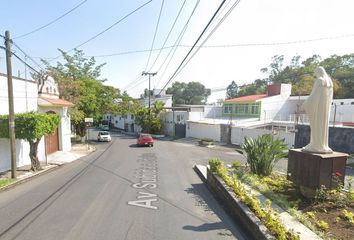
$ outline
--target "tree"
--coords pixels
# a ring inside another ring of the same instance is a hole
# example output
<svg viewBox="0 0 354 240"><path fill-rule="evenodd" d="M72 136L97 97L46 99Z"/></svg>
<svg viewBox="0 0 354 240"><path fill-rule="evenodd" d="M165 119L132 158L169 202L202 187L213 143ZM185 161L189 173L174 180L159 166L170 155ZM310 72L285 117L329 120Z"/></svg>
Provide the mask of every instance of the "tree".
<svg viewBox="0 0 354 240"><path fill-rule="evenodd" d="M118 113L118 107L117 102L121 95L119 89L109 86L104 85L103 83L106 79L100 79L101 71L102 68L105 64L96 65L96 60L92 57L89 59L85 58L82 50L75 49L75 52L72 56L65 52L59 49L64 59L65 63L63 64L58 61L57 66L52 66L46 61L42 60L46 65L46 72L42 73L43 74L52 75L58 84L60 95L60 97L75 104L75 106L70 109L71 118L77 134L81 136L85 136L85 128L84 117L93 117L95 124L99 123L102 119L103 114L110 113ZM40 75L35 75L34 78L40 78Z"/></svg>
<svg viewBox="0 0 354 240"><path fill-rule="evenodd" d="M259 94L263 94L266 92L267 80L265 79L258 79L253 82L254 83L241 85L238 92L238 97L250 95Z"/></svg>
<svg viewBox="0 0 354 240"><path fill-rule="evenodd" d="M172 87L168 88L166 92L168 94L173 94L173 103L174 105L179 104L193 104L195 105L200 104L204 104L207 100L208 96L211 94L211 90L206 88L205 87L205 86L198 82L192 82L186 83L177 82L173 83Z"/></svg>
<svg viewBox="0 0 354 240"><path fill-rule="evenodd" d="M151 109L150 117L149 114L149 109L144 107L141 107L137 108L134 114L135 116L135 122L142 127L142 132L147 132L149 128L149 124L150 126L150 133L160 133L163 126L162 121L160 118L160 113L162 112L164 105L164 103L160 101L156 101L153 105Z"/></svg>
<svg viewBox="0 0 354 240"><path fill-rule="evenodd" d="M235 98L239 95L237 95L238 93L238 87L236 83L234 82L236 81L232 81L230 85L227 87L226 98L226 99L230 99Z"/></svg>
<svg viewBox="0 0 354 240"><path fill-rule="evenodd" d="M146 87L144 90L144 93L139 96L142 98L147 98L149 95L149 91ZM153 96L154 91L152 90L150 90L150 97Z"/></svg>
<svg viewBox="0 0 354 240"><path fill-rule="evenodd" d="M60 120L58 115L54 114L49 114L33 112L26 113L16 114L15 119L15 134L17 139L23 139L29 142L30 147L30 151L29 156L31 160L31 170L36 171L41 170L40 163L38 159L38 145L42 137L46 135L53 134L55 129L57 128ZM9 138L9 134L8 115L0 116L0 138Z"/></svg>

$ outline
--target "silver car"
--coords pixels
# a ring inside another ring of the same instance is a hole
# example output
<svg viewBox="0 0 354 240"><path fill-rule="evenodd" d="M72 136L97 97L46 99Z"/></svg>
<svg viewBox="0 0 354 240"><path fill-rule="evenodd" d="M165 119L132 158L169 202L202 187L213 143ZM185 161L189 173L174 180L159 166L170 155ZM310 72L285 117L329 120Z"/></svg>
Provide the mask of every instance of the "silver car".
<svg viewBox="0 0 354 240"><path fill-rule="evenodd" d="M111 141L111 137L109 132L107 131L100 131L98 134L97 139L99 142L104 141L110 142Z"/></svg>

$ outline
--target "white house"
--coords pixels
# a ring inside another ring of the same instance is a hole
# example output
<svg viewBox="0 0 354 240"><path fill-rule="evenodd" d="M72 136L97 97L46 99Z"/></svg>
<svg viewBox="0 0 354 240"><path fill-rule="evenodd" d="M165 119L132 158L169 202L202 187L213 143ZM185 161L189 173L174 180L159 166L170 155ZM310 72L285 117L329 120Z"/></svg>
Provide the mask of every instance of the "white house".
<svg viewBox="0 0 354 240"><path fill-rule="evenodd" d="M135 123L135 117L132 113L128 113L126 116L118 115L113 115L109 113L108 113L103 116L103 120L107 120L110 124L110 126L129 132L141 132L141 127ZM159 101L164 103L164 107L168 107L167 108L172 106L172 95L164 93L167 91L162 91L159 89L153 89L153 94L150 98L150 105L152 106L155 102ZM139 99L142 105L146 107L150 106L149 105L149 100L147 96L146 98L140 99Z"/></svg>
<svg viewBox="0 0 354 240"><path fill-rule="evenodd" d="M58 114L60 117L60 123L53 136L44 136L38 147L38 156L40 161L46 161L46 155L59 150L68 151L71 149L71 142L70 137L71 133L70 128L70 117L68 114L68 107L72 106L72 103L59 99L59 94L57 85L52 77L48 77L40 83L32 80L28 80L21 78L13 77L14 113L20 113L32 111L39 111L54 114ZM31 162L29 156L29 145L27 141L16 139L16 152L17 166L29 165ZM0 139L0 172L10 169L11 156L10 155L10 143L9 139ZM8 100L7 75L0 73L0 106L1 104L0 113L2 115L6 115L9 113L8 106Z"/></svg>

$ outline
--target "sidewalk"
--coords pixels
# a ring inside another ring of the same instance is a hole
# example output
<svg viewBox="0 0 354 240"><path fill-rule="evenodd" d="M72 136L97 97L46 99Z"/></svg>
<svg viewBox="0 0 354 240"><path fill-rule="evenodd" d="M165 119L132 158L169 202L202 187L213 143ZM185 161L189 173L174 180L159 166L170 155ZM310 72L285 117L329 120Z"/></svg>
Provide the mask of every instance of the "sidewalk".
<svg viewBox="0 0 354 240"><path fill-rule="evenodd" d="M32 177L43 174L44 173L53 170L58 167L64 164L69 163L89 154L96 150L92 145L88 147L87 144L83 144L73 144L71 151L58 151L54 153L47 156L47 166L45 162L41 162L42 170L37 172L33 172L30 170L31 166L29 165L18 167L16 172L17 176L16 180L9 185L4 187L0 187L0 191L7 189L11 187L27 180ZM11 170L4 172L0 173L0 179L11 179Z"/></svg>

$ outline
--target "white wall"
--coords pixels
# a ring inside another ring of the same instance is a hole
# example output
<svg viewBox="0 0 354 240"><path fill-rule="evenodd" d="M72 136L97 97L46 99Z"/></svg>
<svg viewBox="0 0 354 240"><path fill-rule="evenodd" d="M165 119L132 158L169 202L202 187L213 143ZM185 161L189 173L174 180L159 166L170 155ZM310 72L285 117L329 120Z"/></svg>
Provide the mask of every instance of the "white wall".
<svg viewBox="0 0 354 240"><path fill-rule="evenodd" d="M190 137L202 139L200 138L210 138L214 140L215 141L220 141L221 139L221 133L220 126L219 124L215 124L196 122L189 121L187 122L186 133L186 138Z"/></svg>
<svg viewBox="0 0 354 240"><path fill-rule="evenodd" d="M204 118L221 118L222 116L222 106L208 105L207 104L204 108Z"/></svg>
<svg viewBox="0 0 354 240"><path fill-rule="evenodd" d="M271 130L259 129L250 129L244 128L232 127L231 138L232 145L233 144L239 145L243 144L244 140L245 137L254 138L254 139L264 134L273 134L273 136L277 139L285 139L285 143L287 144L289 148L293 148L295 141L295 133L282 131L277 132L273 133L272 132Z"/></svg>
<svg viewBox="0 0 354 240"><path fill-rule="evenodd" d="M260 121L265 122L271 122L278 114L281 109L284 109L288 99L288 96L284 95L274 95L276 96L267 97L260 100L261 102L262 100L260 116Z"/></svg>
<svg viewBox="0 0 354 240"><path fill-rule="evenodd" d="M28 142L24 140L17 139L16 142L16 155L17 167L19 167L32 164L31 163L31 161L29 157L29 151L30 147ZM10 169L11 169L11 159L10 140L8 139L4 139L0 138L0 172L6 171ZM44 162L46 161L45 153L44 138L42 138L38 146L38 157L39 161Z"/></svg>
<svg viewBox="0 0 354 240"><path fill-rule="evenodd" d="M335 119L336 123L347 122L354 122L354 99L334 99L332 104L331 107L330 121L334 122L334 112L336 112L335 116ZM336 107L336 111L335 110Z"/></svg>
<svg viewBox="0 0 354 240"><path fill-rule="evenodd" d="M30 111L36 111L38 107L37 101L38 97L38 87L36 82L27 80L20 79L13 77L13 86L14 92L13 90L14 100L14 113L20 113ZM7 77L0 74L0 114L5 115L9 114L8 101L8 90Z"/></svg>

